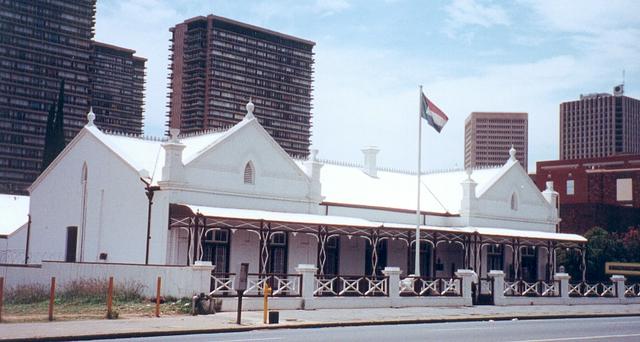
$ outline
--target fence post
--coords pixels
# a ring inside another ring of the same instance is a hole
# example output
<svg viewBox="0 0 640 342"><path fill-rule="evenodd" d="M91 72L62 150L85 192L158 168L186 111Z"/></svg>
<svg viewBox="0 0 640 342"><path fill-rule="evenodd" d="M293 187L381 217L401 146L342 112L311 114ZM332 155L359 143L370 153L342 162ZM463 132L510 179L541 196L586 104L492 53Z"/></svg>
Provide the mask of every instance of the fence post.
<svg viewBox="0 0 640 342"><path fill-rule="evenodd" d="M475 278L477 280L477 275L474 270L464 269L459 269L455 274L457 277L462 278L462 296L464 300L466 306L473 306L472 297L472 292L471 288Z"/></svg>
<svg viewBox="0 0 640 342"><path fill-rule="evenodd" d="M160 315L160 303L161 283L161 278L159 275L157 278L156 303L155 312L155 317L159 317Z"/></svg>
<svg viewBox="0 0 640 342"><path fill-rule="evenodd" d="M50 291L50 295L48 313L48 319L49 321L53 321L53 314L55 295L55 290L56 278L52 276L51 280Z"/></svg>
<svg viewBox="0 0 640 342"><path fill-rule="evenodd" d="M393 305L393 300L400 297L399 293L400 289L400 277L401 271L399 267L387 267L381 272L388 277L388 286L387 290L388 296L391 300Z"/></svg>
<svg viewBox="0 0 640 342"><path fill-rule="evenodd" d="M4 287L4 278L2 277L0 277L0 324L2 321L2 315L3 305Z"/></svg>
<svg viewBox="0 0 640 342"><path fill-rule="evenodd" d="M612 275L610 279L614 285L615 291L616 291L615 296L622 301L625 297L625 282L626 278L622 275Z"/></svg>
<svg viewBox="0 0 640 342"><path fill-rule="evenodd" d="M315 284L315 274L318 269L315 265L311 264L299 264L296 268L296 272L302 276L301 282L300 286L301 286L300 292L302 297L305 301L307 300L311 300L314 298Z"/></svg>
<svg viewBox="0 0 640 342"><path fill-rule="evenodd" d="M494 305L500 306L507 305L506 300L504 294L504 279L505 275L503 271L499 270L491 270L487 275L488 277L493 279L492 296Z"/></svg>
<svg viewBox="0 0 640 342"><path fill-rule="evenodd" d="M567 304L569 300L569 285L570 275L566 273L556 273L554 276L554 280L559 282L559 288L560 296Z"/></svg>
<svg viewBox="0 0 640 342"><path fill-rule="evenodd" d="M113 289L113 277L109 277L108 289L107 298L107 318L111 319L113 316L112 309Z"/></svg>

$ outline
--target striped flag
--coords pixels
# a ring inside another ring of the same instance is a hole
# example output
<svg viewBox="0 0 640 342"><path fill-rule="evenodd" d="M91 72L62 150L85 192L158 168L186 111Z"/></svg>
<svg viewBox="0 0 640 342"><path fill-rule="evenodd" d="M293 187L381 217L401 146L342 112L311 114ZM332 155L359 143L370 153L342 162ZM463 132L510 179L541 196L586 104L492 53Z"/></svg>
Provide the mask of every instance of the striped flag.
<svg viewBox="0 0 640 342"><path fill-rule="evenodd" d="M444 112L435 105L435 104L428 100L426 96L421 91L420 108L420 113L421 117L427 120L428 124L434 128L439 134L447 122L448 118Z"/></svg>

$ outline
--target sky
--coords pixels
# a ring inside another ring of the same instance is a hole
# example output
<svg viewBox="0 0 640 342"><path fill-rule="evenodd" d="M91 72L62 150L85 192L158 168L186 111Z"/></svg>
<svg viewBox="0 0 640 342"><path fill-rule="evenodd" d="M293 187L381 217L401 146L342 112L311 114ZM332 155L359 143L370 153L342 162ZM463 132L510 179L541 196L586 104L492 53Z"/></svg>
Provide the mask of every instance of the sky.
<svg viewBox="0 0 640 342"><path fill-rule="evenodd" d="M363 162L362 147L379 146L378 165L416 171L417 163L419 85L423 86L425 94L449 116L449 121L440 134L423 123L422 168L431 170L463 167L464 161L464 120L472 111L515 111L529 113L529 172L535 172L535 161L558 159L559 103L578 99L581 93L611 92L615 85L622 83L622 74L625 69L625 95L640 99L640 1L609 0L605 1L586 0L574 1L540 0L492 1L468 0L439 1L381 0L239 0L221 1L151 0L98 0L96 18L96 40L136 50L138 55L147 58L147 68L144 115L145 134L159 136L165 133L170 35L169 28L191 17L210 14L226 17L316 42L312 121L312 148L318 149L321 159Z"/></svg>

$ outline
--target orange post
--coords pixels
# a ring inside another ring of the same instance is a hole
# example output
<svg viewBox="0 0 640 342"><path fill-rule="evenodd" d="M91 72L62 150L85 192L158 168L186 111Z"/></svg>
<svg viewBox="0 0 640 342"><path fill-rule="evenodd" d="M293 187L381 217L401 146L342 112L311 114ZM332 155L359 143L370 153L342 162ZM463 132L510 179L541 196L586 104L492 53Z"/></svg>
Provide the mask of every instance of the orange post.
<svg viewBox="0 0 640 342"><path fill-rule="evenodd" d="M156 302L155 311L155 316L158 317L160 316L160 302L161 284L161 277L158 277L157 280Z"/></svg>
<svg viewBox="0 0 640 342"><path fill-rule="evenodd" d="M56 278L52 276L51 281L50 292L50 296L48 312L48 320L53 322L54 299L55 301L55 290Z"/></svg>
<svg viewBox="0 0 640 342"><path fill-rule="evenodd" d="M271 295L272 291L269 285L265 282L263 288L264 301L263 308L263 320L264 324L268 324L268 296Z"/></svg>
<svg viewBox="0 0 640 342"><path fill-rule="evenodd" d="M0 323L2 322L2 318L3 300L3 294L4 282L4 278L2 277L0 277Z"/></svg>
<svg viewBox="0 0 640 342"><path fill-rule="evenodd" d="M109 277L108 291L107 296L107 318L112 318L112 310L113 290L113 277Z"/></svg>

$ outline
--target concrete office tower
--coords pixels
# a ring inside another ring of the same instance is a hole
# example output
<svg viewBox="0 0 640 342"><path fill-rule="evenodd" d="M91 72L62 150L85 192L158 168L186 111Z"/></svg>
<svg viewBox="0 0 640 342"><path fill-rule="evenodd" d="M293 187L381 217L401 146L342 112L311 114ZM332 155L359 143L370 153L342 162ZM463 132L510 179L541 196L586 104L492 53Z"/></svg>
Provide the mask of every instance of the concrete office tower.
<svg viewBox="0 0 640 342"><path fill-rule="evenodd" d="M122 59L114 58L114 52L104 52L116 48L93 42L95 18L95 0L61 1L33 0L29 1L0 1L0 193L26 194L26 188L40 175L48 110L57 98L61 80L65 79L64 119L66 140L70 140L86 123L86 115L93 102L96 106L97 123L101 129L122 131L137 134L142 130L142 82L138 79L139 72L121 72L122 66L128 64L129 56ZM145 67L134 61L138 70ZM134 52L128 49L127 55Z"/></svg>
<svg viewBox="0 0 640 342"><path fill-rule="evenodd" d="M512 145L516 150L516 158L526 170L528 159L528 114L519 112L472 112L465 121L465 168L481 166L500 165L509 159L509 151Z"/></svg>
<svg viewBox="0 0 640 342"><path fill-rule="evenodd" d="M92 105L96 118L96 125L107 129L139 135L142 134L143 123L144 85L145 67L146 59L134 55L134 50L124 48L94 41L92 45L92 64L91 75Z"/></svg>
<svg viewBox="0 0 640 342"><path fill-rule="evenodd" d="M172 33L170 94L168 124L169 128L179 128L182 133L187 133L230 126L240 121L244 116L244 107L250 96L255 104L255 115L266 130L289 154L296 156L308 156L310 143L313 58L313 42L213 15L192 18L170 29Z"/></svg>
<svg viewBox="0 0 640 342"><path fill-rule="evenodd" d="M614 87L614 94L602 93L581 95L579 100L560 103L560 159L577 159L602 157L625 154L640 154L640 100L624 96L624 90L622 85Z"/></svg>

